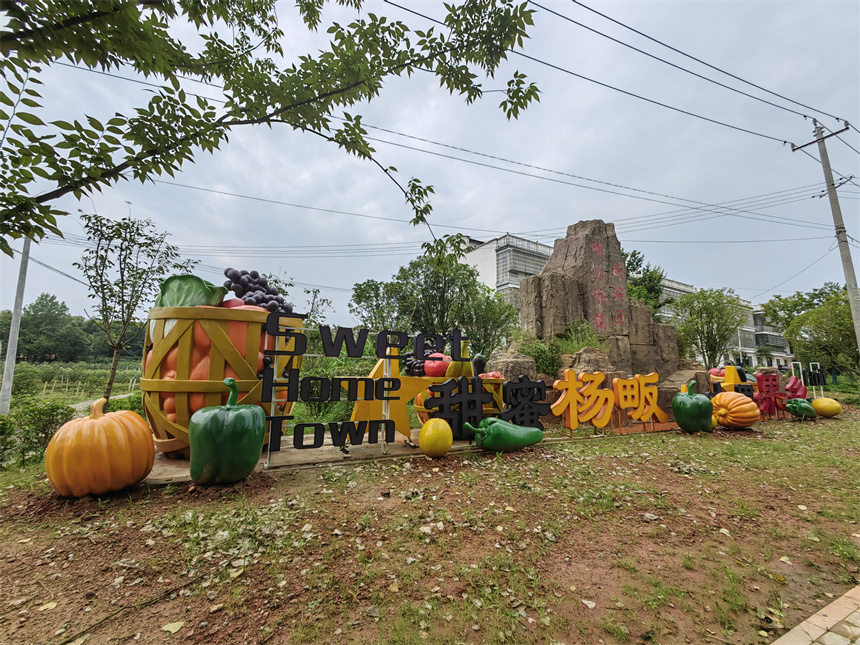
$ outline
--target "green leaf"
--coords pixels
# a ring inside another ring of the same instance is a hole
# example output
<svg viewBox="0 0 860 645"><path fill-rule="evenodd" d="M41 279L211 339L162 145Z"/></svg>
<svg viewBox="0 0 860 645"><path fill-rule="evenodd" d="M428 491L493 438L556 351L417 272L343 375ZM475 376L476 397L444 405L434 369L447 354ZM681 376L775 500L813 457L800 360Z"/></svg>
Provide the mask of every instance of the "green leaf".
<svg viewBox="0 0 860 645"><path fill-rule="evenodd" d="M32 125L40 126L45 125L43 121L37 116L32 114L23 112L19 112L16 116L21 120Z"/></svg>

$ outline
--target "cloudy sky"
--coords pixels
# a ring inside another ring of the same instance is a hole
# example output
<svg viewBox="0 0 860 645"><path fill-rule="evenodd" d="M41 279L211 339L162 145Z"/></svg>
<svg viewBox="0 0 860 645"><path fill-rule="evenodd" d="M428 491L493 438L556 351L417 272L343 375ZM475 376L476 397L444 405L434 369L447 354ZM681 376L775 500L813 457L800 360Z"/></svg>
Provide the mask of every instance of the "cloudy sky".
<svg viewBox="0 0 860 645"><path fill-rule="evenodd" d="M433 226L436 234L460 232L485 240L508 232L550 244L575 222L589 218L614 222L624 249L638 249L671 278L700 287L728 287L755 303L832 281L844 282L816 145L794 153L785 141L800 145L813 140L811 116L833 131L843 127L830 114L860 128L860 3L853 1L780 2L590 1L587 6L674 48L668 49L573 2L541 0L523 56L512 55L502 72L522 71L541 88L541 101L510 123L498 108L500 94L490 92L472 107L442 91L429 73L388 82L380 98L360 109L382 163L398 167L403 182L414 176L435 187ZM146 184L123 182L86 202L62 201L67 209L152 219L188 257L200 260L199 276L220 284L225 266L285 274L297 283L291 295L301 309L304 287L314 285L335 304L327 319L334 324L353 325L347 306L353 284L370 278L384 280L417 255L430 232L409 226L410 213L397 189L374 165L351 158L316 137L277 127L237 130L215 155L202 155L172 180ZM103 119L142 103L149 96L143 84L57 65L44 74L46 117L73 120L88 114ZM81 225L71 216L60 224L68 239L34 245L25 294L27 304L43 292L55 293L77 315L87 308L86 289L72 263L81 255ZM854 128L826 141L837 181L860 174L860 133ZM280 2L278 15L292 54L315 52L325 44L302 27L291 2ZM860 252L860 178L838 189L854 256ZM11 309L19 261L1 256L0 309ZM367 2L365 10L389 15L419 29L431 26L426 20L383 2ZM731 91L619 44L598 32L776 106ZM441 2L401 3L434 18L442 18ZM487 91L503 87L504 73L483 83ZM351 15L330 11L327 16L347 21ZM134 79L126 69L114 74Z"/></svg>

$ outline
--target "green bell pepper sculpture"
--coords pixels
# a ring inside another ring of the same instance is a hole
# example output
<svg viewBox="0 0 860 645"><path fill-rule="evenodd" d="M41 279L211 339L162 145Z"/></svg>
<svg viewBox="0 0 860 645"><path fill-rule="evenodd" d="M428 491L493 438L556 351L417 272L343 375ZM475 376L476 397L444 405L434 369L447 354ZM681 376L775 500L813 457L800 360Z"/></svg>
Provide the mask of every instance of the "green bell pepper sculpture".
<svg viewBox="0 0 860 645"><path fill-rule="evenodd" d="M810 403L806 400L801 398L796 398L794 399L789 399L785 405L789 413L804 420L814 418L818 416L817 413Z"/></svg>
<svg viewBox="0 0 860 645"><path fill-rule="evenodd" d="M476 445L481 448L498 452L512 451L533 445L543 440L543 432L537 428L519 426L493 417L482 419L477 428L467 423L462 424L464 428L474 433Z"/></svg>
<svg viewBox="0 0 860 645"><path fill-rule="evenodd" d="M266 426L265 411L257 405L237 405L238 389L234 378L226 378L223 383L231 390L226 406L205 407L194 413L189 422L190 472L192 480L200 484L226 484L238 481L248 476L256 467L262 450Z"/></svg>
<svg viewBox="0 0 860 645"><path fill-rule="evenodd" d="M710 399L704 395L692 393L692 388L696 381L692 380L687 386L687 392L680 392L672 399L672 409L675 420L681 429L688 433L701 432L710 432L712 428L713 405Z"/></svg>

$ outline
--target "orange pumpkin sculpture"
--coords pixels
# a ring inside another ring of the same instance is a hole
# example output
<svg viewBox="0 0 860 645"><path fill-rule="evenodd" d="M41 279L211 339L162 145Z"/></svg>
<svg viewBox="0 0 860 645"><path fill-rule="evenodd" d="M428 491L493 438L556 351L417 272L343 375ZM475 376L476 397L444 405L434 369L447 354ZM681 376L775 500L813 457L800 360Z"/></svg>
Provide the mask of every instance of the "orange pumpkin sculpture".
<svg viewBox="0 0 860 645"><path fill-rule="evenodd" d="M712 399L713 409L713 414L719 425L734 429L740 429L749 428L760 419L760 411L754 401L742 393L729 391L716 394Z"/></svg>
<svg viewBox="0 0 860 645"><path fill-rule="evenodd" d="M63 425L54 435L48 445L45 456L45 469L51 485L63 497L80 497L88 494L99 495L118 490L139 482L151 471L154 461L154 443L150 429L143 417L132 411L125 410L105 414L102 409L107 399L100 399L92 404L89 417L74 419Z"/></svg>

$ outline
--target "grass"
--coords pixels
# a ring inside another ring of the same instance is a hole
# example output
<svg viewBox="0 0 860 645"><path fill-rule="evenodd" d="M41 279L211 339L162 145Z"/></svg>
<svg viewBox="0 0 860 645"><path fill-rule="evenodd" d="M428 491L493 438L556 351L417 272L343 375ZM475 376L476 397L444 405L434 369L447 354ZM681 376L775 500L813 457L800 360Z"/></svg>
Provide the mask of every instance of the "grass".
<svg viewBox="0 0 860 645"><path fill-rule="evenodd" d="M99 517L75 524L61 514L29 520L3 517L3 542L14 547L23 536L60 543L85 536L122 546L123 557L133 557L147 538L163 548L141 560L152 576L177 577L182 570L199 570L195 595L176 601L175 611L194 620L195 599L212 590L229 601L224 616L238 629L223 638L241 640L242 632L273 636L271 642L322 642L358 638L367 643L546 642L644 642L705 641L703 634L740 634L752 643L761 624L790 626L819 609L814 600L857 584L860 552L852 533L860 533L856 501L859 489L860 422L850 418L804 424L788 422L761 424L758 433L691 435L669 433L551 444L505 455L457 454L433 462L422 458L361 462L284 473L275 470L273 489L241 491L217 500L187 499L183 485L162 489L149 500L110 495L92 504ZM0 471L0 493L8 500L19 486L45 497L42 470L34 466L18 471ZM65 620L59 612L39 616L48 631ZM255 623L263 606L278 606L278 611ZM73 568L65 569L62 584L75 584Z"/></svg>

